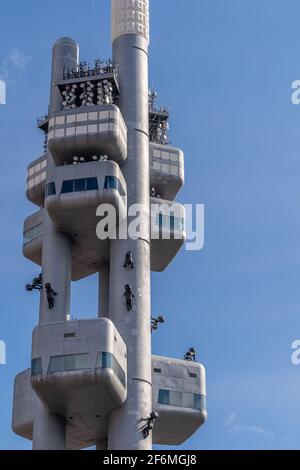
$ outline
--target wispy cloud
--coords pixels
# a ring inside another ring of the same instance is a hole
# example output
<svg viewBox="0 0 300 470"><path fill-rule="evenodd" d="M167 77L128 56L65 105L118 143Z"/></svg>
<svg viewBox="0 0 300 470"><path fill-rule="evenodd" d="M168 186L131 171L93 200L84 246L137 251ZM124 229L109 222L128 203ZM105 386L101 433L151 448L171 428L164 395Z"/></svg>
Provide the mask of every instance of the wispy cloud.
<svg viewBox="0 0 300 470"><path fill-rule="evenodd" d="M0 63L0 78L5 79L10 78L14 71L24 71L26 68L31 58L27 55L22 52L17 48L13 48L8 54Z"/></svg>
<svg viewBox="0 0 300 470"><path fill-rule="evenodd" d="M251 424L250 425L241 423L239 419L235 413L231 413L226 419L224 424L226 429L230 434L241 435L245 435L249 437L256 436L260 436L264 438L268 438L269 439L274 437L274 433L261 427L257 425Z"/></svg>
<svg viewBox="0 0 300 470"><path fill-rule="evenodd" d="M22 53L19 49L15 48L11 50L11 51L8 58L8 63L13 67L20 70L24 70L27 66L30 60L30 57Z"/></svg>
<svg viewBox="0 0 300 470"><path fill-rule="evenodd" d="M96 7L96 4L94 0L90 0L90 3L93 9L97 8Z"/></svg>

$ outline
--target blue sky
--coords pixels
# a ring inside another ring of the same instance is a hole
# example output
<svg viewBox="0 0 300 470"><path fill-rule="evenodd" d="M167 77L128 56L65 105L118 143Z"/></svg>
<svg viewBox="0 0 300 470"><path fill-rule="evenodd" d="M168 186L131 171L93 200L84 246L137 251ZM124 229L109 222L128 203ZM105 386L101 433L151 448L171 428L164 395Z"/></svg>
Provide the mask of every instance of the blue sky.
<svg viewBox="0 0 300 470"><path fill-rule="evenodd" d="M300 160L299 152L300 107L291 104L291 83L300 77L300 61L298 56L300 7L299 0L151 0L151 85L158 90L160 103L171 106L171 141L185 150L187 184L177 199L186 203L204 203L206 208L205 248L199 252L182 251L165 273L153 275L153 313L164 313L168 321L153 337L153 353L180 357L191 344L196 346L199 358L207 368L209 421L182 449L299 449L300 415L299 395L300 367L291 365L291 343L300 337ZM30 362L31 331L38 319L38 297L25 292L24 285L40 271L21 255L23 219L36 209L25 198L26 166L42 153L42 137L35 125L36 118L48 111L51 46L58 37L68 35L80 42L82 59L91 61L100 54L107 59L110 55L109 0L53 0L49 2L11 0L0 4L0 75L5 78L8 87L7 104L0 107L0 149L2 182L0 186L1 216L0 232L1 268L0 272L1 306L0 339L7 343L7 366L0 366L0 449L29 449L31 444L14 435L10 428L13 379L18 372L28 367ZM72 313L78 318L96 315L96 277L73 285Z"/></svg>

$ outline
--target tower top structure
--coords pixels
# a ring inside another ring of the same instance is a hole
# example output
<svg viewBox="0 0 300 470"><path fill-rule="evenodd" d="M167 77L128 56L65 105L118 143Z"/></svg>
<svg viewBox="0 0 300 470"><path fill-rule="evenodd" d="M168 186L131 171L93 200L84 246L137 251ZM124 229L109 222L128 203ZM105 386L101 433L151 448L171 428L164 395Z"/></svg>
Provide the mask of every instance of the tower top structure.
<svg viewBox="0 0 300 470"><path fill-rule="evenodd" d="M119 37L128 34L139 35L145 38L149 46L150 38L149 9L149 0L112 0L112 42Z"/></svg>

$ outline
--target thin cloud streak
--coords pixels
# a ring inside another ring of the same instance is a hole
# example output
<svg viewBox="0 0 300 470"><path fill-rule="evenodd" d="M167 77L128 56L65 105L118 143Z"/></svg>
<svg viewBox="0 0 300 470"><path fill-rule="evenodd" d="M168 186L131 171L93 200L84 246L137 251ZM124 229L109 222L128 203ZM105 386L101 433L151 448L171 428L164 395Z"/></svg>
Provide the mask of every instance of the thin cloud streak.
<svg viewBox="0 0 300 470"><path fill-rule="evenodd" d="M0 63L0 79L8 79L14 71L24 71L32 58L22 52L17 48L13 48L9 53L6 58L3 59Z"/></svg>
<svg viewBox="0 0 300 470"><path fill-rule="evenodd" d="M275 433L265 429L257 425L246 425L240 423L236 413L231 413L226 419L224 424L226 429L227 429L228 433L236 435L244 435L250 437L256 437L260 436L264 438L270 439L274 437Z"/></svg>

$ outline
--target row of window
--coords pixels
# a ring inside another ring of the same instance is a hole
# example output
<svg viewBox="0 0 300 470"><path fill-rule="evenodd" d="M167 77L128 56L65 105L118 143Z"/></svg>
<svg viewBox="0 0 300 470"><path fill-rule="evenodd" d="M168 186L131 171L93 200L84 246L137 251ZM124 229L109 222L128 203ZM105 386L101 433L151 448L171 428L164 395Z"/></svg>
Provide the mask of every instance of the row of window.
<svg viewBox="0 0 300 470"><path fill-rule="evenodd" d="M63 181L61 190L61 194L65 194L75 192L82 192L94 190L99 190L98 182L97 178L93 177L89 178L84 178L72 180Z"/></svg>
<svg viewBox="0 0 300 470"><path fill-rule="evenodd" d="M176 153L163 151L155 149L153 151L153 157L159 159L161 159L165 161L170 161L174 163L179 163L179 155Z"/></svg>
<svg viewBox="0 0 300 470"><path fill-rule="evenodd" d="M49 122L49 129L56 125L72 124L76 122L80 122L80 123L89 121L93 121L113 119L118 119L120 115L117 111L102 111L100 112L94 112L74 114L69 115L65 116L59 116L55 118L51 118Z"/></svg>
<svg viewBox="0 0 300 470"><path fill-rule="evenodd" d="M72 355L54 356L50 358L47 374L85 370L89 370L89 354L78 354L76 355ZM126 377L125 373L114 356L114 355L108 352L100 352L97 354L96 369L109 369L113 370L115 374L124 387L126 387ZM43 374L41 358L32 359L31 368L31 376L35 377Z"/></svg>
<svg viewBox="0 0 300 470"><path fill-rule="evenodd" d="M89 178L85 178L70 180L63 181L61 190L61 194L64 194L76 192L83 192L95 190L99 190L98 180L94 177ZM120 181L117 177L111 176L106 176L104 183L104 189L114 189L118 190L121 196L125 196L125 192L123 187ZM47 184L46 189L46 197L51 196L56 194L56 187L54 182L52 182Z"/></svg>
<svg viewBox="0 0 300 470"><path fill-rule="evenodd" d="M105 179L104 185L104 189L114 189L118 190L121 196L125 196L125 191L120 181L117 177L111 176L106 176Z"/></svg>
<svg viewBox="0 0 300 470"><path fill-rule="evenodd" d="M159 213L161 214L157 214L155 223L158 227L170 230L170 232L180 232L184 231L184 227L185 223L183 218L178 218L174 216L169 216ZM23 244L24 246L43 235L43 228L42 224L38 224L38 225L24 232L23 239ZM125 193L120 183L120 187L114 180L107 180L105 187L106 190L110 188L115 189L122 190L122 195ZM91 189L98 189L97 179L95 177L96 182L86 182L84 188L86 189L77 189L75 190L87 191ZM56 195L55 183L50 183L47 185L46 192L47 196ZM82 186L75 186L75 181L77 180L72 180L73 185L71 191L65 191L68 192L73 192L75 187L79 188L84 186L81 182ZM68 189L66 185L65 190ZM71 186L68 188L71 189ZM89 180L94 178L90 178Z"/></svg>
<svg viewBox="0 0 300 470"><path fill-rule="evenodd" d="M30 168L29 167L28 173L28 177L32 177L33 176L37 173L38 173L46 168L47 164L47 159L43 159L43 160L36 164Z"/></svg>
<svg viewBox="0 0 300 470"><path fill-rule="evenodd" d="M46 180L46 171L43 172L34 177L30 177L28 180L27 185L27 189L31 189L36 186L42 183Z"/></svg>
<svg viewBox="0 0 300 470"><path fill-rule="evenodd" d="M158 403L162 405L171 406L190 408L202 411L206 411L206 397L203 395L183 392L170 390L160 389L158 397Z"/></svg>
<svg viewBox="0 0 300 470"><path fill-rule="evenodd" d="M157 214L155 223L158 227L167 229L173 232L184 231L184 219L165 215L161 214ZM43 228L42 224L38 224L38 225L24 232L23 239L23 244L24 246L43 235ZM47 196L56 195L55 183L48 183L46 190ZM107 180L105 189L112 188L117 190L116 183L111 180ZM87 183L85 187L94 188L93 183L89 182L91 183ZM120 183L119 192L122 187ZM125 194L125 191L120 194ZM84 189L85 191L90 189ZM98 180L95 178L96 182ZM72 180L73 182L77 180ZM73 190L69 192L73 192Z"/></svg>
<svg viewBox="0 0 300 470"><path fill-rule="evenodd" d="M96 368L109 369L113 370L120 381L125 388L126 386L126 378L125 374L123 370L116 359L115 358L113 354L106 352L101 352L103 353L98 353L97 357Z"/></svg>
<svg viewBox="0 0 300 470"><path fill-rule="evenodd" d="M156 216L155 225L162 229L170 230L172 232L183 232L185 229L185 220L184 218L176 217L173 215L168 215L160 213L159 212Z"/></svg>
<svg viewBox="0 0 300 470"><path fill-rule="evenodd" d="M40 224L36 226L27 231L24 232L24 235L23 244L26 245L32 241L40 237L43 233L43 228L42 224Z"/></svg>
<svg viewBox="0 0 300 470"><path fill-rule="evenodd" d="M179 165L170 164L162 162L153 161L152 164L152 168L157 171L165 173L169 173L174 175L178 175L180 170Z"/></svg>
<svg viewBox="0 0 300 470"><path fill-rule="evenodd" d="M91 133L114 132L119 135L119 126L114 123L104 123L102 124L94 124L73 126L64 128L59 128L55 130L51 130L48 135L48 139L50 140L54 138L58 138L69 137L77 135L84 135L88 133ZM121 132L122 136L124 140L125 134Z"/></svg>

